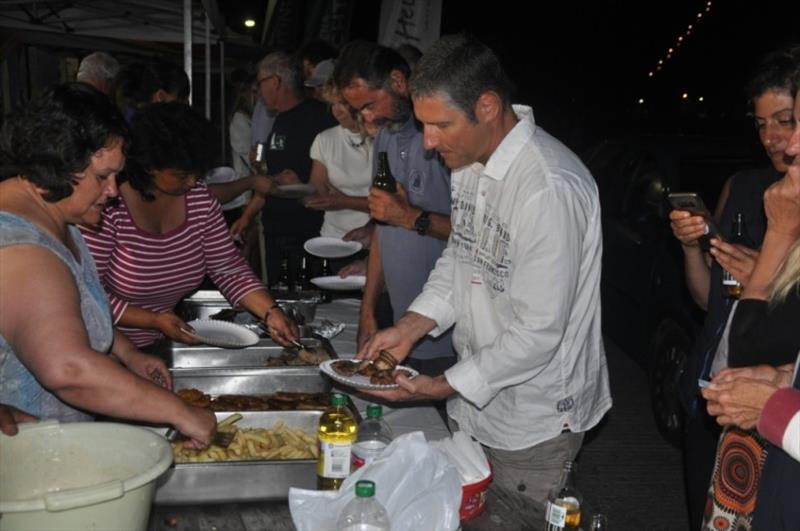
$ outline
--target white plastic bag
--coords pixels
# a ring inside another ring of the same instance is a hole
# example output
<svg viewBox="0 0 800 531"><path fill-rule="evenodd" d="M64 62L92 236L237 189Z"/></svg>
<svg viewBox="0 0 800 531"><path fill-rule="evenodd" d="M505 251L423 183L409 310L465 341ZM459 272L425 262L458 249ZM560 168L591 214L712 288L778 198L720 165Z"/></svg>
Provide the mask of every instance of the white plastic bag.
<svg viewBox="0 0 800 531"><path fill-rule="evenodd" d="M368 465L359 469L345 480L339 491L320 491L292 488L289 492L289 505L293 521L298 531L334 531L338 515L348 501L355 497L354 486L359 479L368 479L374 481L376 486L376 497L387 510L393 531L409 531L422 529L455 530L459 525L459 513L462 491L460 475L444 453L428 444L422 432L417 431L400 436L391 442L380 456Z"/></svg>

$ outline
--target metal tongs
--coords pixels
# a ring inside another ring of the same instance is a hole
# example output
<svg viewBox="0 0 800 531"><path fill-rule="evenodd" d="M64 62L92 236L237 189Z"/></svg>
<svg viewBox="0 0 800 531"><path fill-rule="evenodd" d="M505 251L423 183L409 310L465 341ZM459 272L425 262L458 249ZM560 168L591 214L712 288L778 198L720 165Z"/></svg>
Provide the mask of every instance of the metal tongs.
<svg viewBox="0 0 800 531"><path fill-rule="evenodd" d="M226 449L231 444L235 437L236 433L235 431L221 431L222 428L229 426L243 418L241 414L236 413L217 423L217 430L213 439L212 440L211 445ZM165 435L166 439L170 442L181 442L187 440L187 438L172 427L170 427Z"/></svg>

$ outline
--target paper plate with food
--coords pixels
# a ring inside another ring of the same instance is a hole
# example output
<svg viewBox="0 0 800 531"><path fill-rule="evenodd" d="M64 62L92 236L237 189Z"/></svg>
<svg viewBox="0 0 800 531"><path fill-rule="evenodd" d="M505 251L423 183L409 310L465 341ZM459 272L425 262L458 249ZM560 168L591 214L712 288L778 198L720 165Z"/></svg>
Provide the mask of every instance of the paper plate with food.
<svg viewBox="0 0 800 531"><path fill-rule="evenodd" d="M379 357L376 361L364 360L346 360L342 359L325 361L319 365L321 371L337 382L359 389L378 390L394 389L399 387L395 380L398 375L403 374L409 378L415 378L419 373L414 369L394 363L386 363Z"/></svg>

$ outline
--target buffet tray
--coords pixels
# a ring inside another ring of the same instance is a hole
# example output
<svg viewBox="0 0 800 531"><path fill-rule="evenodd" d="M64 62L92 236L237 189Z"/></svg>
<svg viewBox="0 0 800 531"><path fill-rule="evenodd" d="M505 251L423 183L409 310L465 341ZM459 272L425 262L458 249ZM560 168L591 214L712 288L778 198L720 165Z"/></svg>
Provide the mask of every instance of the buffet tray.
<svg viewBox="0 0 800 531"><path fill-rule="evenodd" d="M257 345L239 349L228 349L218 348L206 345L189 345L181 343L166 341L160 343L151 351L166 361L167 366L173 369L187 369L220 367L233 368L241 367L256 368L269 368L275 370L279 370L287 368L283 366L267 367L267 360L295 351L281 346L269 339L260 339ZM331 359L336 359L337 355L327 339L317 337L301 337L300 341L303 345L316 349L323 348ZM316 374L319 370L317 365L295 365L288 368L301 368Z"/></svg>
<svg viewBox="0 0 800 531"><path fill-rule="evenodd" d="M221 503L263 500L286 500L290 487L316 489L316 460L300 460L265 460L210 462L173 464L158 480L154 503L167 505L182 504ZM311 434L317 433L321 411L265 411L261 412L240 412L243 418L235 424L239 427L272 428L279 420L290 428L299 428ZM221 420L229 416L231 412L216 412L217 419Z"/></svg>
<svg viewBox="0 0 800 531"><path fill-rule="evenodd" d="M330 382L321 375L318 366L289 366L285 367L258 368L234 367L181 368L171 369L174 390L193 388L213 396L226 394L249 395L270 395L279 391L312 393L327 392L332 388Z"/></svg>

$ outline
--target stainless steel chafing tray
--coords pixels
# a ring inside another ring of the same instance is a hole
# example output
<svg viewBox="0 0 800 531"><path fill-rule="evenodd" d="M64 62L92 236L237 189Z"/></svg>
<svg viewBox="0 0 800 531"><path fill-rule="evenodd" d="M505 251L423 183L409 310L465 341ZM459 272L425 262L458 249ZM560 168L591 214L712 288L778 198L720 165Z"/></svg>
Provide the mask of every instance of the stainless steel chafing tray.
<svg viewBox="0 0 800 531"><path fill-rule="evenodd" d="M314 393L330 391L331 383L323 377L316 366L306 366L269 368L234 368L216 367L183 369L179 368L171 370L174 389L194 388L213 396L225 394L238 394L264 396L280 391Z"/></svg>
<svg viewBox="0 0 800 531"><path fill-rule="evenodd" d="M261 461L236 461L175 464L159 479L154 501L158 504L219 503L261 500L282 500L287 498L289 487L313 489L316 485L316 460L267 460ZM241 412L243 418L235 424L239 427L271 428L281 420L288 428L301 429L310 434L316 434L321 411L266 411L262 412ZM224 419L231 413L217 412L218 420Z"/></svg>
<svg viewBox="0 0 800 531"><path fill-rule="evenodd" d="M205 345L189 345L164 341L154 347L151 352L164 359L169 367L175 369L187 369L221 367L232 368L236 367L265 368L269 359L295 353L292 349L287 349L268 339L261 339L257 345L241 349L227 349L217 348ZM336 353L328 341L318 337L300 337L301 343L311 349L323 349L330 358L337 358ZM298 365L291 368L302 368L314 374L319 372L317 365ZM276 370L287 368L278 366L269 368Z"/></svg>

